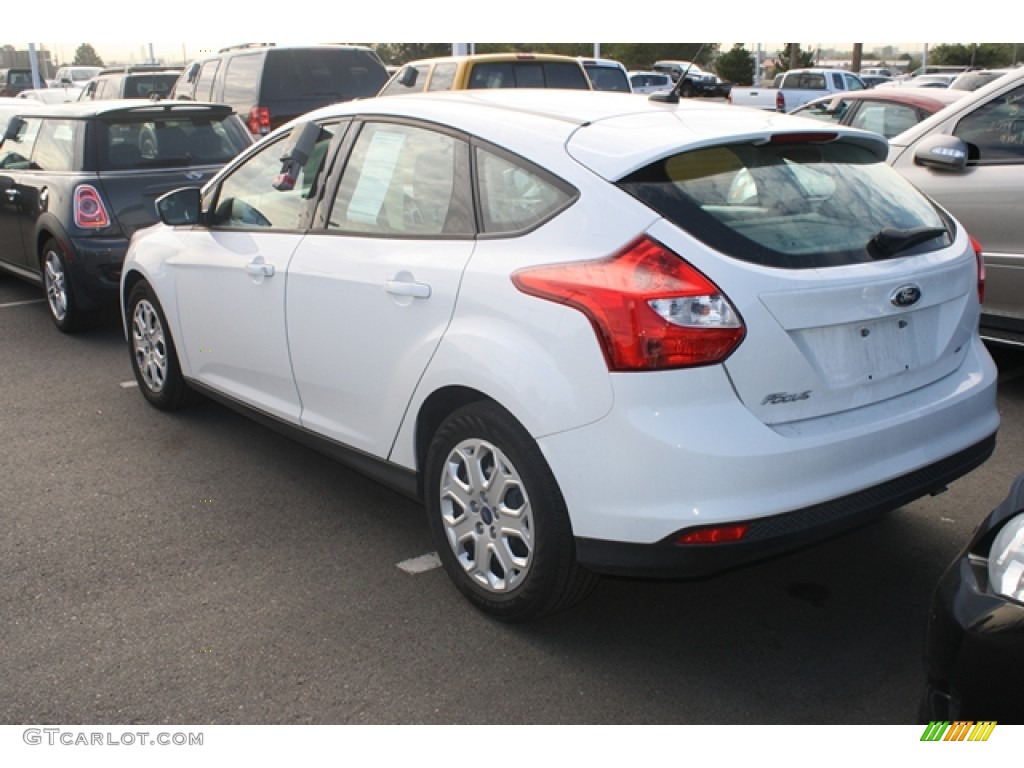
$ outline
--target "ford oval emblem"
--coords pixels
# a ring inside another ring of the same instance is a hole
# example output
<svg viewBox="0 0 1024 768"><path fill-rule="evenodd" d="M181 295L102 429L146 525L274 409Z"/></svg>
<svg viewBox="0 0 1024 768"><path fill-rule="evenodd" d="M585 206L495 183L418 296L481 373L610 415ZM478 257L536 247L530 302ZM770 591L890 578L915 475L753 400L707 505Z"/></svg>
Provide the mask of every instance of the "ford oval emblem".
<svg viewBox="0 0 1024 768"><path fill-rule="evenodd" d="M891 303L897 307L909 307L917 303L920 299L922 295L921 289L917 286L912 284L908 284L900 287L895 290L890 298Z"/></svg>

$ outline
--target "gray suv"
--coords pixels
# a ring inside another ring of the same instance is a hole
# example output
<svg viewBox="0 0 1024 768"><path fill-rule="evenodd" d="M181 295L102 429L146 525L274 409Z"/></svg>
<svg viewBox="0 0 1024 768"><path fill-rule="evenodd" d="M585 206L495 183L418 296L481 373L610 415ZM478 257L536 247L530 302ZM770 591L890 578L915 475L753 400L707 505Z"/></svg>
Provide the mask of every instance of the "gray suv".
<svg viewBox="0 0 1024 768"><path fill-rule="evenodd" d="M889 164L954 215L981 246L987 277L981 320L981 337L994 342L1024 346L1024 68L1018 68L949 106L919 124L890 139Z"/></svg>

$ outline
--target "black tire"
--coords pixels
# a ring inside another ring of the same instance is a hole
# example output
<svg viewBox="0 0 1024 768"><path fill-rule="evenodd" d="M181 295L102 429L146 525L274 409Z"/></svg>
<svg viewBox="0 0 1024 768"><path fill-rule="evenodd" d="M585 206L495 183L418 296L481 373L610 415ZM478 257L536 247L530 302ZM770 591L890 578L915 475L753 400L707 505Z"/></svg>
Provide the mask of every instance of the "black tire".
<svg viewBox="0 0 1024 768"><path fill-rule="evenodd" d="M73 292L67 269L67 261L55 239L48 239L44 243L40 258L40 265L46 301L50 316L55 325L61 332L71 334L87 329L94 324L97 313L80 310L77 299Z"/></svg>
<svg viewBox="0 0 1024 768"><path fill-rule="evenodd" d="M691 98L695 96L695 90L693 85L685 80L680 90L681 96L684 98Z"/></svg>
<svg viewBox="0 0 1024 768"><path fill-rule="evenodd" d="M425 494L429 523L441 561L454 584L474 606L496 619L512 622L529 621L567 608L589 595L599 577L577 564L571 526L566 506L554 477L534 440L508 412L492 402L477 402L456 411L439 427L426 456ZM494 484L497 478L504 478L499 487Z"/></svg>
<svg viewBox="0 0 1024 768"><path fill-rule="evenodd" d="M144 397L157 408L168 411L180 409L194 401L196 394L187 384L182 374L173 340L170 334L165 316L152 288L147 282L140 281L131 290L128 298L126 319L129 333L129 350L134 376Z"/></svg>

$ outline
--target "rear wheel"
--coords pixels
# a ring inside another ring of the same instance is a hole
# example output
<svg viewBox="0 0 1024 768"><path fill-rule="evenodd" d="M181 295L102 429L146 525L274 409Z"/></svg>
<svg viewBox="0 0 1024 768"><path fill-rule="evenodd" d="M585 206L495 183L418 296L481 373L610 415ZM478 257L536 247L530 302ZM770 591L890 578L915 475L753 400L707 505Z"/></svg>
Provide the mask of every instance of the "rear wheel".
<svg viewBox="0 0 1024 768"><path fill-rule="evenodd" d="M457 588L478 608L496 618L507 621L527 621L564 609L584 598L597 583L597 576L576 563L572 531L564 500L554 478L536 443L513 417L494 403L474 403L457 411L442 424L429 448L426 465L426 488L429 522L441 560Z"/></svg>
<svg viewBox="0 0 1024 768"><path fill-rule="evenodd" d="M51 318L58 329L65 333L73 333L86 329L95 321L95 312L83 312L79 307L69 279L65 258L55 239L49 239L44 244L40 263L47 303Z"/></svg>
<svg viewBox="0 0 1024 768"><path fill-rule="evenodd" d="M151 287L146 282L139 282L130 291L127 307L127 315L130 325L129 343L133 372L144 397L153 405L163 410L174 410L185 406L195 398L195 393L188 386L182 374L173 341L168 330L166 319Z"/></svg>

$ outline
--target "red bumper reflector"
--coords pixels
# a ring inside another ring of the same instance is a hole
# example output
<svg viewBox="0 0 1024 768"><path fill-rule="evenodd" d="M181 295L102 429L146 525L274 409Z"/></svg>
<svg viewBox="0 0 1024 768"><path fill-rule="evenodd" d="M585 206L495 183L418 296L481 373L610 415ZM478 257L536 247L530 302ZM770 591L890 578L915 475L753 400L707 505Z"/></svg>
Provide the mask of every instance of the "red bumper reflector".
<svg viewBox="0 0 1024 768"><path fill-rule="evenodd" d="M675 543L680 545L725 543L739 541L744 537L749 527L749 523L741 523L721 526L709 527L691 531L678 537Z"/></svg>

